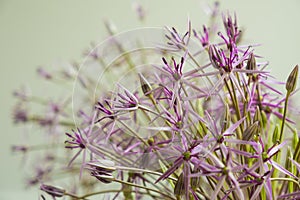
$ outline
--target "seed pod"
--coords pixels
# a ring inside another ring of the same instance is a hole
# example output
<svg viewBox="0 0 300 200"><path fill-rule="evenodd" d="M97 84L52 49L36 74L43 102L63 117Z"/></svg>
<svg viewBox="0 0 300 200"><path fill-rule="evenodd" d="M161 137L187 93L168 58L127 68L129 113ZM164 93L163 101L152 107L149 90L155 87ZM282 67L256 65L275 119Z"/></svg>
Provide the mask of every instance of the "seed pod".
<svg viewBox="0 0 300 200"><path fill-rule="evenodd" d="M298 65L296 65L290 74L287 80L286 85L286 90L290 93L294 91L296 87L297 83L298 75Z"/></svg>

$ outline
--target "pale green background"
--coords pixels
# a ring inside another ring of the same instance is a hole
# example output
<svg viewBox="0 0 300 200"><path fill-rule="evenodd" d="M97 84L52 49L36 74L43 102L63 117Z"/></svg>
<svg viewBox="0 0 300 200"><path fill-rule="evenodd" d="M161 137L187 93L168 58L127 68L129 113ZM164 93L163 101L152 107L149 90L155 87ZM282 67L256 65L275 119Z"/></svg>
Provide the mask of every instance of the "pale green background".
<svg viewBox="0 0 300 200"><path fill-rule="evenodd" d="M115 23L120 31L128 30L134 28L143 26L137 19L132 10L132 1L126 0L14 0L0 0L0 99L1 103L0 118L1 136L0 141L1 145L0 182L0 200L31 199L38 199L38 190L24 190L21 156L11 154L10 149L11 144L20 142L20 128L13 127L11 120L11 108L13 104L12 90L25 83L31 87L34 92L43 90L35 73L35 68L40 65L51 67L51 63L58 59L80 61L82 52L87 47L91 41L99 41L105 37L102 22L104 18L111 18ZM300 63L299 49L300 41L300 0L294 0L281 1L277 0L235 0L226 0L221 3L222 8L236 11L240 24L246 26L246 37L248 41L264 44L257 51L270 62L273 74L283 81L295 64ZM145 25L159 27L166 25L179 27L182 31L186 24L188 15L192 21L194 26L200 28L204 22L202 6L206 2L197 0L184 1L174 0L149 0L141 2L147 7L148 15Z"/></svg>

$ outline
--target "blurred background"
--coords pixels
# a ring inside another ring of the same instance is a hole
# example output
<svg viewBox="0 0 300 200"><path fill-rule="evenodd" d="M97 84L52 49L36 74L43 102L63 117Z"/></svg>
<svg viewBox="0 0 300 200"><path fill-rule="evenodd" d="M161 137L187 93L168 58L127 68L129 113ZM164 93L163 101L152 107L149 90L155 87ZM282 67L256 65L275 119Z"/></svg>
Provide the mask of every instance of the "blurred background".
<svg viewBox="0 0 300 200"><path fill-rule="evenodd" d="M21 142L22 127L12 125L12 109L14 102L12 95L13 90L23 85L28 86L33 93L42 94L56 93L53 89L44 88L36 74L36 67L41 66L51 69L57 61L75 61L80 62L83 58L82 54L92 41L102 41L107 34L103 24L104 19L109 19L114 22L119 32L141 27L153 27L174 26L183 32L186 26L187 18L191 19L193 28L200 29L207 20L205 9L208 5L212 5L214 1L193 0L185 1L163 0L145 0L141 1L125 0L84 0L0 0L0 96L1 105L0 117L1 137L0 192L0 200L31 199L38 199L38 188L29 189L25 187L24 176L26 172L21 168L25 158L21 155L11 153L11 145ZM280 80L285 80L292 68L300 62L299 50L300 42L300 1L296 0L281 1L277 0L257 0L247 1L223 0L220 5L222 10L236 11L239 25L243 27L245 33L244 37L246 42L262 44L262 46L257 48L257 52L270 62L269 70ZM134 9L135 3L141 3L147 14L145 20L140 22ZM38 130L34 130L33 137L39 138Z"/></svg>

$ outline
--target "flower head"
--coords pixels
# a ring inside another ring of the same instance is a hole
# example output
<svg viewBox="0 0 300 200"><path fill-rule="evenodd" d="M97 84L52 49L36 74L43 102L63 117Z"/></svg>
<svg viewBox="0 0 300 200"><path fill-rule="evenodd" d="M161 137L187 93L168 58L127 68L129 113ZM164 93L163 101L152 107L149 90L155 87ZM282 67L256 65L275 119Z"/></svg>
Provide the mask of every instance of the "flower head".
<svg viewBox="0 0 300 200"><path fill-rule="evenodd" d="M82 136L80 129L77 129L77 131L72 130L74 135L69 134L71 133L66 133L66 134L70 139L65 141L66 147L67 148L73 149L76 148L84 149L86 148L85 143L86 143Z"/></svg>

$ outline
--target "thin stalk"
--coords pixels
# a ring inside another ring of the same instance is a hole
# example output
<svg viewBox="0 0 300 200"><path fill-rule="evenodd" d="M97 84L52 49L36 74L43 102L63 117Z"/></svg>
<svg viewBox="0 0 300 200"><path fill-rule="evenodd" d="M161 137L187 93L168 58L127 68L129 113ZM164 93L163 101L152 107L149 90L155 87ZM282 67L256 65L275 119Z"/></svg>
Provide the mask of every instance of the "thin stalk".
<svg viewBox="0 0 300 200"><path fill-rule="evenodd" d="M113 189L111 190L106 190L95 192L89 193L81 196L77 196L77 195L66 192L65 191L65 195L76 199L82 199L84 200L88 198L89 197L102 194L112 193L116 193L124 191L125 190L121 190ZM139 193L142 194L147 194L149 193L138 191L134 191ZM156 196L151 194L151 196L155 198L159 198L159 196ZM130 192L129 190L128 192Z"/></svg>
<svg viewBox="0 0 300 200"><path fill-rule="evenodd" d="M224 79L225 85L229 93L232 100L232 102L234 106L237 113L238 120L237 121L240 119L240 113L239 109L237 105L236 98L234 98L234 96L231 91L230 87L227 81L225 80L227 79ZM239 126L240 130L241 131L237 131L237 135L238 139L242 139L242 133L243 131L241 126Z"/></svg>
<svg viewBox="0 0 300 200"><path fill-rule="evenodd" d="M135 168L130 167L116 166L117 169L129 171L139 172L151 174L159 176L163 175L162 173L158 172L145 169ZM174 181L177 181L177 179L170 176L166 178L170 179Z"/></svg>
<svg viewBox="0 0 300 200"><path fill-rule="evenodd" d="M66 127L75 127L75 126L74 122L66 121L61 121L57 122L58 124ZM35 115L31 116L29 116L29 119L30 121L39 123L43 118L43 117Z"/></svg>
<svg viewBox="0 0 300 200"><path fill-rule="evenodd" d="M197 132L200 136L202 134L200 133L198 127L197 129L195 122L194 124L189 114L188 118ZM186 96L188 96L188 94L184 86L182 84L182 88ZM194 106L190 100L188 101L193 110L195 110Z"/></svg>
<svg viewBox="0 0 300 200"><path fill-rule="evenodd" d="M134 187L143 189L157 193L162 195L168 198L169 199L175 200L177 199L173 197L168 194L166 194L158 190L154 190L156 189L146 187L132 183L124 181L118 179L114 179L113 181L119 183Z"/></svg>
<svg viewBox="0 0 300 200"><path fill-rule="evenodd" d="M239 121L241 119L241 115L238 103L238 101L234 87L234 85L232 80L229 76L229 78L232 88L232 90L235 102L235 108L237 112L237 117ZM243 131L243 124L241 123L239 127L240 127L242 133Z"/></svg>
<svg viewBox="0 0 300 200"><path fill-rule="evenodd" d="M138 133L133 130L126 124L120 120L117 121L121 124L130 132L142 142L147 146L148 146L150 145L146 142L148 141L146 141L138 135Z"/></svg>
<svg viewBox="0 0 300 200"><path fill-rule="evenodd" d="M130 165L134 165L134 162L126 157L120 155L112 154L114 153L107 151L104 147L103 149L98 146L92 145L93 144L88 144L87 147L92 153L93 151L91 149L95 150L111 159L117 162L121 162L120 163L124 162Z"/></svg>
<svg viewBox="0 0 300 200"><path fill-rule="evenodd" d="M284 106L284 110L283 117L281 125L280 137L279 138L280 144L282 141L282 139L284 128L285 123L286 119L287 110L288 106L288 102L290 94L290 92L287 92Z"/></svg>
<svg viewBox="0 0 300 200"><path fill-rule="evenodd" d="M142 111L143 113L149 121L150 122L151 122L151 118L150 117L146 111L151 112L149 113L153 113L158 116L160 115L156 113L155 112L148 109L144 107L139 106L139 107ZM160 130L158 131L165 140L168 140L169 139L165 132ZM157 125L155 121L153 121L153 125L157 127Z"/></svg>
<svg viewBox="0 0 300 200"><path fill-rule="evenodd" d="M281 177L283 178L278 177L280 178L270 178L271 181L286 181L295 183L298 187L300 191L300 186L299 182L298 182L295 180L291 178L287 178Z"/></svg>

